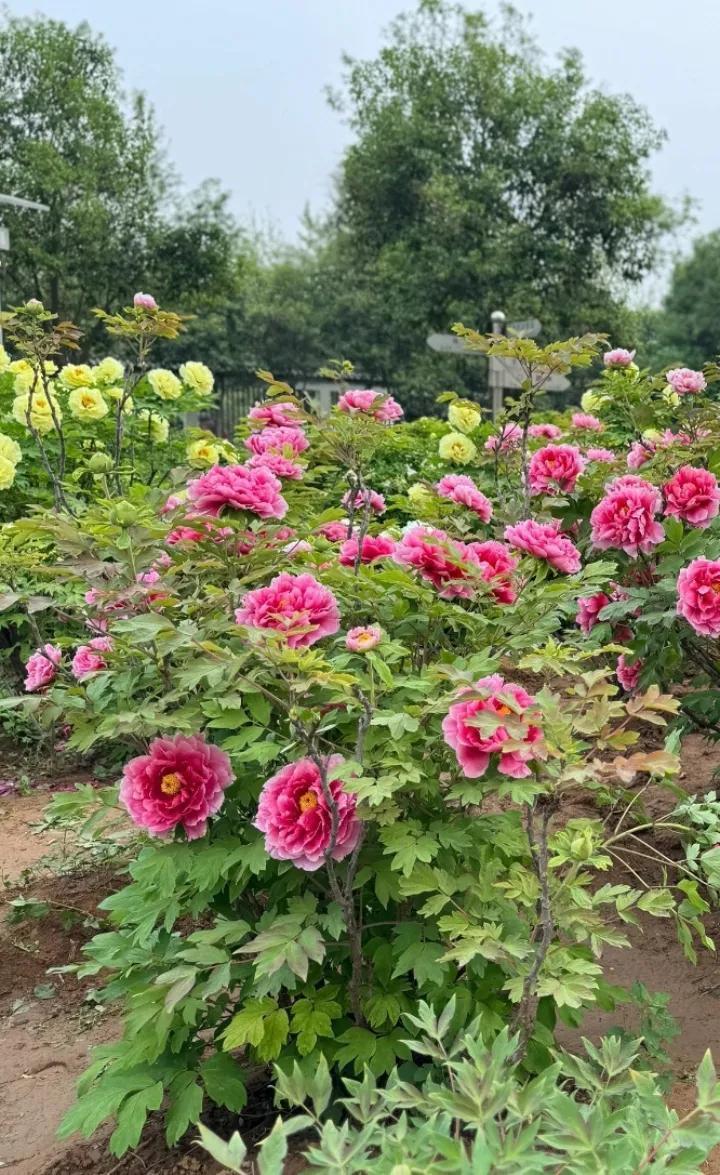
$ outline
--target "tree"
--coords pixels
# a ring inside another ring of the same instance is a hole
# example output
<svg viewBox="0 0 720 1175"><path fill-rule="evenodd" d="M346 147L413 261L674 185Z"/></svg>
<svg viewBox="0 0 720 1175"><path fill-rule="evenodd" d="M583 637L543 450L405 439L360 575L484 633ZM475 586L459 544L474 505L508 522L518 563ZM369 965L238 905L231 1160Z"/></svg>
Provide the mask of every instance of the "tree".
<svg viewBox="0 0 720 1175"><path fill-rule="evenodd" d="M668 291L659 320L653 358L660 364L680 364L698 368L711 357L720 354L720 229L696 239L690 255L678 261L674 266Z"/></svg>
<svg viewBox="0 0 720 1175"><path fill-rule="evenodd" d="M156 293L170 301L187 303L225 284L234 229L220 194L205 187L186 205L178 204L176 180L162 153L152 110L140 93L127 100L121 89L119 72L110 46L84 23L75 28L45 18L21 19L6 15L0 34L0 191L21 195L49 205L47 214L1 209L13 243L3 281L5 302L13 303L37 296L52 310L87 325L90 307L111 308L157 280ZM86 345L92 346L92 327Z"/></svg>
<svg viewBox="0 0 720 1175"><path fill-rule="evenodd" d="M430 365L433 380L441 367L425 350L428 329L446 330L457 318L484 328L491 310L499 306L514 316L540 315L550 336L612 327L620 309L617 289L638 282L653 264L660 238L674 221L669 208L648 189L647 161L662 139L646 112L627 96L613 96L590 89L578 54L567 51L553 68L546 67L518 17L508 9L497 29L482 16L441 0L422 0L416 13L398 18L377 58L367 61L345 58L344 90L332 99L356 136L340 165L336 202L323 251L328 326L335 330L338 346L356 355L364 367L393 385L417 386Z"/></svg>

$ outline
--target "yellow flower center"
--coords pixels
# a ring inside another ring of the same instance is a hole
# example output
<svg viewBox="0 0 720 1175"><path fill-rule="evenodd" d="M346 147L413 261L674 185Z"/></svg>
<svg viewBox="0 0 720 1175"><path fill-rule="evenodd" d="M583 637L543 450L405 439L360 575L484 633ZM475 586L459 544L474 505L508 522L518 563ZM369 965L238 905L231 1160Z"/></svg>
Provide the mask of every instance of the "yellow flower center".
<svg viewBox="0 0 720 1175"><path fill-rule="evenodd" d="M160 785L161 791L165 794L171 796L175 795L181 790L182 784L181 777L176 773L169 773L162 777Z"/></svg>
<svg viewBox="0 0 720 1175"><path fill-rule="evenodd" d="M318 806L318 802L317 795L312 791L307 791L299 797L298 804L301 812L312 810Z"/></svg>
<svg viewBox="0 0 720 1175"><path fill-rule="evenodd" d="M506 705L502 704L497 709L496 713L500 716L504 717L510 715L512 712L510 708Z"/></svg>
<svg viewBox="0 0 720 1175"><path fill-rule="evenodd" d="M720 581L716 580L710 585L711 589L714 594L720 594Z"/></svg>
<svg viewBox="0 0 720 1175"><path fill-rule="evenodd" d="M92 396L87 394L82 397L82 406L86 408L90 408L94 406L94 400Z"/></svg>

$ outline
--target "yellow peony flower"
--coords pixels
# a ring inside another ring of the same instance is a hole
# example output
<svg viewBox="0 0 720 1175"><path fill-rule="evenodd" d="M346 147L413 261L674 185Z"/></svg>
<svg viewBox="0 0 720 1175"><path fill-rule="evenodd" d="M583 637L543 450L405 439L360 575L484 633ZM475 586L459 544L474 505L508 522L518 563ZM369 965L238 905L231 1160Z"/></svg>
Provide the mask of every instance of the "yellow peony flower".
<svg viewBox="0 0 720 1175"><path fill-rule="evenodd" d="M194 468L205 468L218 464L220 459L221 451L218 445L207 439L201 439L189 444L186 449L186 457L188 464Z"/></svg>
<svg viewBox="0 0 720 1175"><path fill-rule="evenodd" d="M0 457L10 461L13 465L17 465L22 459L22 450L15 440L5 434L0 433Z"/></svg>
<svg viewBox="0 0 720 1175"><path fill-rule="evenodd" d="M163 400L176 400L182 395L182 384L176 375L172 372L166 369L157 368L148 372L148 380L153 391Z"/></svg>
<svg viewBox="0 0 720 1175"><path fill-rule="evenodd" d="M41 436L56 428L50 401L44 391L35 390L32 394L28 392L15 397L12 407L12 416L20 425L28 426L28 410L30 407L30 424ZM62 421L62 410L51 392L52 402L58 422Z"/></svg>
<svg viewBox="0 0 720 1175"><path fill-rule="evenodd" d="M584 412L593 413L597 411L604 403L608 402L610 398L607 394L603 394L590 390L585 392L581 398L580 404Z"/></svg>
<svg viewBox="0 0 720 1175"><path fill-rule="evenodd" d="M0 373L4 372L9 368L10 364L10 360L7 352L4 347L0 343Z"/></svg>
<svg viewBox="0 0 720 1175"><path fill-rule="evenodd" d="M140 436L145 439L148 439L148 432L150 441L161 444L167 442L169 430L169 421L158 413L152 412L145 408L139 411L136 418L140 423Z"/></svg>
<svg viewBox="0 0 720 1175"><path fill-rule="evenodd" d="M458 432L452 432L447 434L440 439L438 452L442 459L458 464L466 464L475 459L477 455L476 445L466 436Z"/></svg>
<svg viewBox="0 0 720 1175"><path fill-rule="evenodd" d="M180 379L185 386L195 393L202 396L208 395L212 392L214 385L214 376L210 369L201 362L189 361L182 365L179 370Z"/></svg>
<svg viewBox="0 0 720 1175"><path fill-rule="evenodd" d="M407 495L411 503L416 509L421 510L429 505L433 501L434 495L430 492L426 486L421 483L414 483L407 489Z"/></svg>
<svg viewBox="0 0 720 1175"><path fill-rule="evenodd" d="M6 457L0 455L0 490L5 490L10 488L14 482L16 470L15 464Z"/></svg>
<svg viewBox="0 0 720 1175"><path fill-rule="evenodd" d="M109 356L104 359L92 369L93 382L102 385L114 385L122 382L124 375L124 367L122 363L113 357Z"/></svg>
<svg viewBox="0 0 720 1175"><path fill-rule="evenodd" d="M471 432L480 424L481 418L481 414L479 410L474 408L467 404L461 403L453 403L449 406L448 413L448 420L453 429L461 433L466 434Z"/></svg>
<svg viewBox="0 0 720 1175"><path fill-rule="evenodd" d="M125 389L122 387L112 387L103 389L104 396L117 403L122 399L125 394ZM125 399L122 411L125 414L133 413L134 405L133 397L129 396Z"/></svg>
<svg viewBox="0 0 720 1175"><path fill-rule="evenodd" d="M58 378L61 385L67 389L74 389L87 387L91 387L93 383L93 374L91 368L86 364L68 364L61 369L60 374Z"/></svg>
<svg viewBox="0 0 720 1175"><path fill-rule="evenodd" d="M97 421L102 419L109 413L109 406L99 390L89 386L78 386L71 391L68 397L68 408L75 419L85 422Z"/></svg>
<svg viewBox="0 0 720 1175"><path fill-rule="evenodd" d="M654 443L662 438L662 434L660 430L652 428L645 430L642 434L642 439L649 442Z"/></svg>

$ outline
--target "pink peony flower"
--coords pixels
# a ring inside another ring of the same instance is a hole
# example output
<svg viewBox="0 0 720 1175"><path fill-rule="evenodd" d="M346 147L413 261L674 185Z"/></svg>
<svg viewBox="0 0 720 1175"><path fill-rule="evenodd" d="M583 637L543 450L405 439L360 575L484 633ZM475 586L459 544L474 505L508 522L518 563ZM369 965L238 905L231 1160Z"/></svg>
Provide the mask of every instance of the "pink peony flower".
<svg viewBox="0 0 720 1175"><path fill-rule="evenodd" d="M536 451L531 458L528 471L530 489L533 494L548 493L546 494L572 493L578 478L585 468L585 461L578 448L571 445L550 445Z"/></svg>
<svg viewBox="0 0 720 1175"><path fill-rule="evenodd" d="M370 510L377 514L383 513L386 509L386 503L383 495L372 490L356 490L347 490L342 500L342 506L346 509L358 512L364 509L369 504Z"/></svg>
<svg viewBox="0 0 720 1175"><path fill-rule="evenodd" d="M133 303L134 307L149 310L154 310L158 308L158 304L152 295L140 292L137 292L133 298Z"/></svg>
<svg viewBox="0 0 720 1175"><path fill-rule="evenodd" d="M635 359L636 351L634 350L630 351L623 348L616 348L607 352L603 356L603 361L606 367L621 368L625 368L631 365Z"/></svg>
<svg viewBox="0 0 720 1175"><path fill-rule="evenodd" d="M494 434L488 437L484 447L486 451L494 453L497 451L502 454L507 454L520 446L522 439L522 430L520 426L516 424L508 423L503 426L500 434Z"/></svg>
<svg viewBox="0 0 720 1175"><path fill-rule="evenodd" d="M598 448L592 447L587 449L586 454L587 460L591 462L604 463L612 464L616 460L616 456L611 450L604 448Z"/></svg>
<svg viewBox="0 0 720 1175"><path fill-rule="evenodd" d="M450 474L443 477L437 484L435 488L439 496L471 510L485 523L489 522L494 511L491 502L478 488L472 479L466 475L454 475Z"/></svg>
<svg viewBox="0 0 720 1175"><path fill-rule="evenodd" d="M576 622L580 627L583 633L588 634L599 621L599 614L605 606L611 602L610 598L603 592L599 592L591 596L578 598L578 611L576 617Z"/></svg>
<svg viewBox="0 0 720 1175"><path fill-rule="evenodd" d="M703 635L714 637L720 636L720 560L709 560L703 556L695 559L679 573L677 584L678 593L677 612L684 617L697 632Z"/></svg>
<svg viewBox="0 0 720 1175"><path fill-rule="evenodd" d="M699 393L707 387L707 382L702 372L686 368L677 368L667 371L666 376L668 384L679 395Z"/></svg>
<svg viewBox="0 0 720 1175"><path fill-rule="evenodd" d="M604 431L604 424L600 419L591 414L577 412L572 415L571 419L572 427L576 429L590 431L600 432Z"/></svg>
<svg viewBox="0 0 720 1175"><path fill-rule="evenodd" d="M631 469L638 469L653 457L656 451L656 447L652 442L646 441L634 441L627 455L627 466Z"/></svg>
<svg viewBox="0 0 720 1175"><path fill-rule="evenodd" d="M637 688L639 680L643 667L643 661L639 659L629 663L623 653L618 658L616 668L616 676L621 686L626 692L631 693Z"/></svg>
<svg viewBox="0 0 720 1175"><path fill-rule="evenodd" d="M390 423L403 417L404 411L400 404L390 395L371 389L351 389L340 396L336 407L342 412L353 415L359 412L373 415L379 422Z"/></svg>
<svg viewBox="0 0 720 1175"><path fill-rule="evenodd" d="M152 586L160 581L161 577L156 568L152 567L146 571L138 573L135 580L140 584L146 586Z"/></svg>
<svg viewBox="0 0 720 1175"><path fill-rule="evenodd" d="M393 554L396 545L394 540L386 536L381 535L377 536L366 535L362 540L360 563L368 563ZM358 539L352 538L344 541L340 549L339 556L340 563L345 566L354 566L358 555Z"/></svg>
<svg viewBox="0 0 720 1175"><path fill-rule="evenodd" d="M662 447L667 448L676 445L684 447L690 447L693 443L693 437L687 433L674 433L671 429L667 429L663 432L661 443ZM706 429L697 429L697 438L701 439L710 435L710 431Z"/></svg>
<svg viewBox="0 0 720 1175"><path fill-rule="evenodd" d="M26 673L25 688L26 692L34 692L46 688L55 679L57 672L57 666L61 663L62 653L60 648L47 642L42 649L37 649L28 659L25 666Z"/></svg>
<svg viewBox="0 0 720 1175"><path fill-rule="evenodd" d="M562 434L562 430L558 426L548 422L543 423L531 424L528 429L528 435L533 438L537 439L542 438L552 440L559 438Z"/></svg>
<svg viewBox="0 0 720 1175"><path fill-rule="evenodd" d="M605 496L591 513L592 541L597 549L619 548L635 559L639 553L647 554L664 539L664 530L654 517L660 505L660 495L655 487L638 477L623 477L612 483Z"/></svg>
<svg viewBox="0 0 720 1175"><path fill-rule="evenodd" d="M79 646L72 660L71 669L73 676L80 681L92 674L107 668L107 662L101 654L112 650L112 640L108 637L98 637L93 639L86 645Z"/></svg>
<svg viewBox="0 0 720 1175"><path fill-rule="evenodd" d="M394 560L402 566L414 568L426 580L433 584L442 598L469 597L473 594L472 577L482 575L480 561L467 544L449 538L445 531L419 525L406 532L396 546L393 555Z"/></svg>
<svg viewBox="0 0 720 1175"><path fill-rule="evenodd" d="M302 424L299 407L291 402L279 402L271 400L255 404L248 413L248 419L263 426L268 426L288 428L301 428Z"/></svg>
<svg viewBox="0 0 720 1175"><path fill-rule="evenodd" d="M682 466L664 487L666 516L675 516L699 528L706 528L720 511L720 489L716 477L706 469L689 466Z"/></svg>
<svg viewBox="0 0 720 1175"><path fill-rule="evenodd" d="M616 492L636 488L647 491L652 491L655 512L659 511L662 505L662 495L659 489L643 478L633 474L627 474L614 478L605 484L605 490L608 492Z"/></svg>
<svg viewBox="0 0 720 1175"><path fill-rule="evenodd" d="M245 446L253 455L258 456L268 453L289 458L296 457L309 447L309 442L302 428L296 427L270 426L248 436L244 442Z"/></svg>
<svg viewBox="0 0 720 1175"><path fill-rule="evenodd" d="M257 548L273 549L290 539L295 538L296 532L293 528L285 526L277 528L273 533L263 529L256 532L245 531L238 534L237 538L236 553L240 555L246 555Z"/></svg>
<svg viewBox="0 0 720 1175"><path fill-rule="evenodd" d="M235 613L236 623L247 627L272 630L283 634L290 648L306 647L339 630L340 622L337 600L331 591L308 573L296 575L284 572L274 578L269 585L246 593Z"/></svg>
<svg viewBox="0 0 720 1175"><path fill-rule="evenodd" d="M327 782L337 811L337 827L333 843L332 829L333 815L327 800L318 766L310 759L303 759L285 766L264 784L259 800L255 826L265 834L265 847L269 856L277 860L290 860L299 869L315 871L324 865L329 857L337 862L348 856L357 847L363 827L356 814L356 796L345 791L342 781L332 778L333 771L344 761L341 755L332 755L326 761Z"/></svg>
<svg viewBox="0 0 720 1175"><path fill-rule="evenodd" d="M185 504L183 497L175 494L171 494L160 509L160 514L163 515L172 511Z"/></svg>
<svg viewBox="0 0 720 1175"><path fill-rule="evenodd" d="M333 521L323 524L317 528L317 533L321 535L331 542L344 541L348 535L348 522L340 520L338 521Z"/></svg>
<svg viewBox="0 0 720 1175"><path fill-rule="evenodd" d="M125 765L118 797L136 825L147 829L152 836L168 836L179 824L183 827L189 840L197 839L205 834L209 817L217 812L223 803L225 789L234 781L229 758L219 747L208 743L199 735L187 736L179 735L157 738L151 742L147 754L132 759Z"/></svg>
<svg viewBox="0 0 720 1175"><path fill-rule="evenodd" d="M570 539L560 533L558 521L544 523L531 519L506 527L505 538L510 546L536 558L544 560L552 567L561 572L568 574L577 572L581 565L580 553Z"/></svg>
<svg viewBox="0 0 720 1175"><path fill-rule="evenodd" d="M381 642L383 635L383 631L381 627L377 625L369 625L355 627L349 630L346 636L345 644L347 649L354 652L362 653L367 652L375 648Z"/></svg>
<svg viewBox="0 0 720 1175"><path fill-rule="evenodd" d="M251 457L247 464L250 469L262 467L268 469L279 479L298 480L302 479L304 472L304 468L287 457L276 453L265 452Z"/></svg>
<svg viewBox="0 0 720 1175"><path fill-rule="evenodd" d="M168 533L165 540L167 545L173 546L183 542L197 542L208 537L207 532L203 532L193 528L185 526L178 526Z"/></svg>
<svg viewBox="0 0 720 1175"><path fill-rule="evenodd" d="M518 567L518 561L504 543L494 540L483 542L473 542L467 545L472 554L479 562L482 579L491 585L493 598L500 604L513 604L517 595L511 574Z"/></svg>
<svg viewBox="0 0 720 1175"><path fill-rule="evenodd" d="M311 544L306 540L294 538L281 549L291 558L306 553L311 553L313 549Z"/></svg>
<svg viewBox="0 0 720 1175"><path fill-rule="evenodd" d="M465 694L481 694L468 700L461 700L451 705L442 725L445 742L454 750L464 775L469 778L478 778L486 773L493 754L498 756L497 771L512 778L523 778L532 774L527 763L544 755L541 728L535 724L540 718L535 701L521 686L506 682L498 673L477 681L471 688L462 691L461 697ZM496 727L482 723L478 717L484 713L499 721Z"/></svg>
<svg viewBox="0 0 720 1175"><path fill-rule="evenodd" d="M281 493L281 482L271 471L263 467L252 469L245 465L216 466L189 483L187 489L188 497L202 513L218 516L223 509L246 510L263 518L283 518L287 510L287 503Z"/></svg>

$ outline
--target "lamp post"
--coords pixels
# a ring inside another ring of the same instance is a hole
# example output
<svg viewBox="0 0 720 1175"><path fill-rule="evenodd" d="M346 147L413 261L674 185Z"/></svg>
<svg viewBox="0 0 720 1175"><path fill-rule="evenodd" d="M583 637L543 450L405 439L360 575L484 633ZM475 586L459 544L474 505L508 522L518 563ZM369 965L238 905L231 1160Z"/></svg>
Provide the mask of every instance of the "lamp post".
<svg viewBox="0 0 720 1175"><path fill-rule="evenodd" d="M44 212L49 210L49 206L22 198L0 193L0 204L20 209ZM8 228L0 222L0 276L4 265L3 254L9 253L10 247L10 236ZM0 346L3 340L2 328L0 324ZM0 311L2 306L0 297Z"/></svg>
<svg viewBox="0 0 720 1175"><path fill-rule="evenodd" d="M503 409L503 400L504 384L502 363L492 355L489 360L488 380L492 401L492 411L493 419L497 420ZM503 335L507 316L500 310L496 310L490 314L493 335Z"/></svg>

